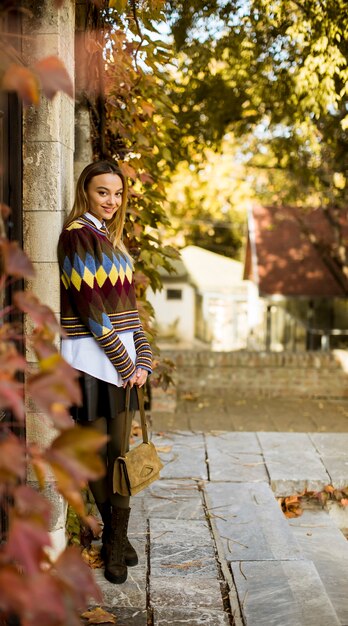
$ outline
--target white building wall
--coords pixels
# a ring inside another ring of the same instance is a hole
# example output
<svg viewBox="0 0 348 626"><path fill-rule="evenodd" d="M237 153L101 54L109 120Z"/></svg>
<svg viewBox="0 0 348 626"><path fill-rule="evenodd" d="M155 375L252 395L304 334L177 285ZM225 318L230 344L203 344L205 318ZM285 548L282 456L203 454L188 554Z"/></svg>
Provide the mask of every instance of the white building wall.
<svg viewBox="0 0 348 626"><path fill-rule="evenodd" d="M158 328L159 338L175 339L181 342L193 342L195 335L195 295L194 288L189 284L182 282L171 282L165 284L161 292L154 293L152 290L148 290L147 297L154 309L155 313L156 324ZM181 299L168 299L168 290L181 290Z"/></svg>

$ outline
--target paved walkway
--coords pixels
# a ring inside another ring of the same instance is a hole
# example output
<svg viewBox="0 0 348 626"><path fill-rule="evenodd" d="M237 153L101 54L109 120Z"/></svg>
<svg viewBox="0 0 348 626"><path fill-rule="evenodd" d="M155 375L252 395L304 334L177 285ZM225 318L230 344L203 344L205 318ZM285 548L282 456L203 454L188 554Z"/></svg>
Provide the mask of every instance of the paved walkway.
<svg viewBox="0 0 348 626"><path fill-rule="evenodd" d="M162 399L158 391L154 403L154 409L152 413L153 428L157 430L189 430L208 431L213 429L238 431L307 432L348 432L348 398L331 399L311 398L245 396L237 397L235 393L228 394L227 392L213 395L207 391L201 392L199 396L193 393L183 394L177 399L168 395L176 393L176 389L170 389Z"/></svg>
<svg viewBox="0 0 348 626"><path fill-rule="evenodd" d="M348 434L312 433L232 432L196 432L182 431L157 435L153 438L165 463L162 479L132 500L130 536L140 555L140 565L130 569L126 584L116 586L105 581L102 570L95 570L104 594L104 607L117 617L117 626L201 625L220 626L348 626L348 543L332 515L318 506L309 506L301 517L289 520L283 516L275 496L287 496L306 490L321 490L328 484L341 488L348 485ZM348 527L348 517L342 513L341 526Z"/></svg>

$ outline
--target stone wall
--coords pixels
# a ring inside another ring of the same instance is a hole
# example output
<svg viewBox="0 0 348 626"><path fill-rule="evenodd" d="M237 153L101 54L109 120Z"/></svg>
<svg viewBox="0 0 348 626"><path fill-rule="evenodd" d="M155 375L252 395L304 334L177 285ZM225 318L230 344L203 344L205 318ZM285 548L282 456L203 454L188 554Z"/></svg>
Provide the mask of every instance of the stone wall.
<svg viewBox="0 0 348 626"><path fill-rule="evenodd" d="M348 353L340 350L330 352L284 353L249 352L245 351L223 352L161 350L161 357L171 359L176 365L175 376L176 387L166 395L154 389L154 411L161 403L161 408L169 404L173 410L178 397L188 394L208 395L232 393L236 396L241 395L299 397L307 398L312 397L339 398L348 397Z"/></svg>
<svg viewBox="0 0 348 626"><path fill-rule="evenodd" d="M55 313L59 316L59 275L56 250L65 212L72 206L73 196L74 118L74 101L65 94L59 92L51 102L42 97L39 107L28 107L24 109L23 130L23 224L24 248L32 260L36 271L35 279L28 285L41 300L52 308ZM28 11L23 11L23 55L28 63L49 55L56 55L63 61L71 77L74 78L74 55L75 1L66 0L59 9L55 0L40 2L33 0L24 0L22 4ZM53 541L57 551L65 545L65 504L49 484L47 490L54 506L51 528ZM47 443L53 438L54 433L43 416L29 404L27 414L27 440ZM26 333L30 333L30 324L27 319L25 329ZM27 355L29 361L34 361L33 356L29 351Z"/></svg>

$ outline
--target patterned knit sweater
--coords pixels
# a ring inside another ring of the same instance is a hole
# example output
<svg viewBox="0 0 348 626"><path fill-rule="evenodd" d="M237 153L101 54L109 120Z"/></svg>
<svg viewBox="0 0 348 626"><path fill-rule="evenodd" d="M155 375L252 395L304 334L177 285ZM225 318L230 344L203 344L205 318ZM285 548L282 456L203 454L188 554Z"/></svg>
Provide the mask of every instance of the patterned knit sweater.
<svg viewBox="0 0 348 626"><path fill-rule="evenodd" d="M152 358L151 350L141 325L137 308L133 279L133 269L130 261L118 251L114 247L108 238L105 227L99 230L88 217L82 215L61 232L58 245L58 257L60 269L61 297L61 324L69 338L93 336L126 382L134 373L137 366L151 372ZM119 337L120 333L134 330L134 342L137 356L135 367Z"/></svg>

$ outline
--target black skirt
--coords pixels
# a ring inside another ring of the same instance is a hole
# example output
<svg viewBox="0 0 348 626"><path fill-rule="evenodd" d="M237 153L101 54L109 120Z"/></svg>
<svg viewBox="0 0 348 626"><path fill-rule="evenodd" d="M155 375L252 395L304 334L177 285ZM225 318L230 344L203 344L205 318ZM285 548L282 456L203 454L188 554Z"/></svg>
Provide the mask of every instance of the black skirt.
<svg viewBox="0 0 348 626"><path fill-rule="evenodd" d="M125 411L125 406L126 390L122 387L118 387L110 383L98 379L86 373L81 373L79 379L82 395L82 406L73 406L71 409L71 414L74 420L79 424L90 423L98 418L103 417L108 420L114 418L117 414ZM130 410L134 411L139 409L136 389L134 386L131 390L130 401Z"/></svg>

